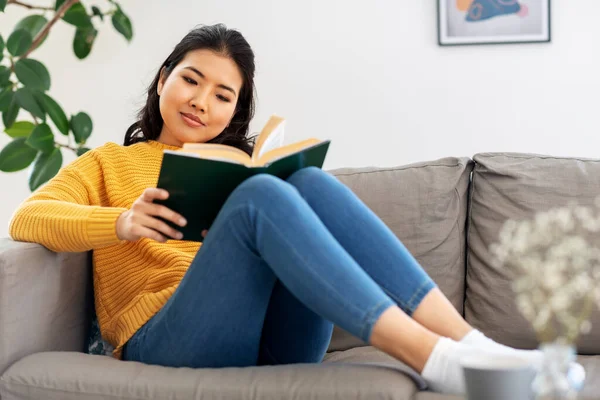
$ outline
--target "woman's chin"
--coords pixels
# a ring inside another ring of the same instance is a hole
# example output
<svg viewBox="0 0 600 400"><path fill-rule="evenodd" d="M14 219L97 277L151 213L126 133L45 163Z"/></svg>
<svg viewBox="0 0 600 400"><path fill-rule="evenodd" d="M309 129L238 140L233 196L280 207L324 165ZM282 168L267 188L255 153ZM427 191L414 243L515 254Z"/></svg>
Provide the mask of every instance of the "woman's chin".
<svg viewBox="0 0 600 400"><path fill-rule="evenodd" d="M176 137L176 140L182 143L204 143L209 141L214 138L214 136L206 135L205 132L201 132L197 131L188 132L182 131L182 133L185 132L185 133Z"/></svg>

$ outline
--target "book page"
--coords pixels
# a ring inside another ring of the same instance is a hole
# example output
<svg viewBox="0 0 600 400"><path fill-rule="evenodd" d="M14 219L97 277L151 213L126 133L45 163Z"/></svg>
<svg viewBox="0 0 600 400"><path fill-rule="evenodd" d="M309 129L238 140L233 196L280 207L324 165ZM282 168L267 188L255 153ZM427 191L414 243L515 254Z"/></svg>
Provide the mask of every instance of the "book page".
<svg viewBox="0 0 600 400"><path fill-rule="evenodd" d="M299 142L276 148L267 152L260 158L254 162L254 165L261 166L274 161L278 159L297 152L322 142L321 140L315 138L311 138Z"/></svg>
<svg viewBox="0 0 600 400"><path fill-rule="evenodd" d="M184 155L192 155L200 158L218 160L250 166L251 164L251 158L243 151L228 146L216 145L213 147L201 147L187 148L185 147L177 153Z"/></svg>
<svg viewBox="0 0 600 400"><path fill-rule="evenodd" d="M285 120L284 119L273 114L266 123L258 137L252 157L253 160L257 160L268 151L283 145Z"/></svg>
<svg viewBox="0 0 600 400"><path fill-rule="evenodd" d="M208 143L184 143L183 148L184 151L190 150L195 151L207 151L218 150L223 152L227 152L236 153L238 156L251 158L248 154L241 150L237 148L230 146L220 144Z"/></svg>
<svg viewBox="0 0 600 400"><path fill-rule="evenodd" d="M284 122L282 122L267 138L263 143L259 151L255 156L256 158L260 159L263 155L272 150L282 147L284 142Z"/></svg>

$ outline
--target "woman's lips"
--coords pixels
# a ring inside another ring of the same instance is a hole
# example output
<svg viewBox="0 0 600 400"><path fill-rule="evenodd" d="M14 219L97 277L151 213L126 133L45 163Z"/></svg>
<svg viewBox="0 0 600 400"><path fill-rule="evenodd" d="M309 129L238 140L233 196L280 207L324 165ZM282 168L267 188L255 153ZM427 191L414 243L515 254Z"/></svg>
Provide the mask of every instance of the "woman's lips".
<svg viewBox="0 0 600 400"><path fill-rule="evenodd" d="M198 118L190 114L185 113L181 113L182 118L185 123L189 126L195 128L201 127L205 126L205 124L201 122Z"/></svg>

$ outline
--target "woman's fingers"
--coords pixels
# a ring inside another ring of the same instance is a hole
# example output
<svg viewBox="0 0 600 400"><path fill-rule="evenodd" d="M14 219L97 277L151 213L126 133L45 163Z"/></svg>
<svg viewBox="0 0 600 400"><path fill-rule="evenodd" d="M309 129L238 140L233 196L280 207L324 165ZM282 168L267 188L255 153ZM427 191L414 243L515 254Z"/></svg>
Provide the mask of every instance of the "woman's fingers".
<svg viewBox="0 0 600 400"><path fill-rule="evenodd" d="M145 190L141 197L143 201L140 205L144 208L144 213L155 216L159 216L164 219L172 222L177 225L184 226L187 222L184 217L163 205L153 203L153 199L166 199L168 196L168 192L162 189L150 188Z"/></svg>
<svg viewBox="0 0 600 400"><path fill-rule="evenodd" d="M154 230L142 225L137 225L132 228L132 233L136 235L139 238L143 237L151 239L163 243L167 241L167 238L159 233L158 231Z"/></svg>
<svg viewBox="0 0 600 400"><path fill-rule="evenodd" d="M181 240L183 236L182 233L171 227L163 221L148 215L144 215L140 221L141 225L147 227L164 235L177 240Z"/></svg>

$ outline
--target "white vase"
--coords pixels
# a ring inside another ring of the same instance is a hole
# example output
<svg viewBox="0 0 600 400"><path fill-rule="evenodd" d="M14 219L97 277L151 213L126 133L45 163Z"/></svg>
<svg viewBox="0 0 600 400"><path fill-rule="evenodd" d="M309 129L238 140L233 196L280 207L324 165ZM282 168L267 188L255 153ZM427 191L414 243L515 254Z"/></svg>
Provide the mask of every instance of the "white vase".
<svg viewBox="0 0 600 400"><path fill-rule="evenodd" d="M544 356L542 365L535 378L532 384L532 389L535 400L572 400L578 398L578 392L581 388L583 384L581 377L570 375L570 370L576 358L575 346L556 343L544 343L539 346Z"/></svg>

